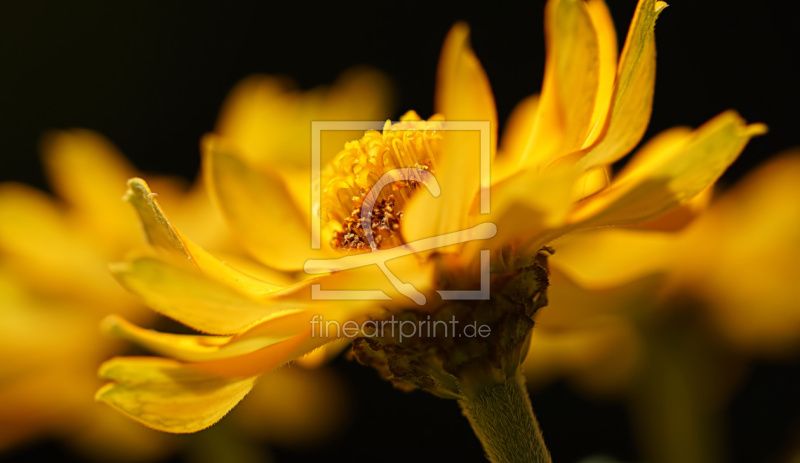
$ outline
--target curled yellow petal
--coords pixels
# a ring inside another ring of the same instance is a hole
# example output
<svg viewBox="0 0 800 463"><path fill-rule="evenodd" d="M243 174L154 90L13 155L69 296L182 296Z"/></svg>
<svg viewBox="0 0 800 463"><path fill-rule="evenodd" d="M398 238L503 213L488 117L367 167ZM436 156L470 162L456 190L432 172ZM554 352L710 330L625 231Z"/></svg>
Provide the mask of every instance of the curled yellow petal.
<svg viewBox="0 0 800 463"><path fill-rule="evenodd" d="M162 210L155 198L157 194L152 192L145 181L139 178L133 178L128 181L128 189L123 199L132 204L138 214L149 243L156 248L181 258L191 260L191 255L187 250L183 241Z"/></svg>
<svg viewBox="0 0 800 463"><path fill-rule="evenodd" d="M656 54L654 32L655 21L662 10L668 6L664 1L640 0L637 6L619 62L609 114L602 132L598 136L595 144L584 151L585 155L581 161L587 168L609 164L622 157L635 147L645 132L651 113L655 79Z"/></svg>
<svg viewBox="0 0 800 463"><path fill-rule="evenodd" d="M140 357L114 358L100 366L99 376L110 381L97 392L96 399L106 403L134 420L161 431L176 433L192 433L206 428L217 422L249 392L256 381L256 377L236 378L221 377L168 359Z"/></svg>
<svg viewBox="0 0 800 463"><path fill-rule="evenodd" d="M232 342L233 336L188 335L164 333L141 328L118 316L113 315L105 318L102 325L104 330L110 334L130 340L158 354L186 362L199 362L231 357L250 353L257 350L277 343L291 337L286 335L274 336L262 335L257 338L251 338L241 342Z"/></svg>
<svg viewBox="0 0 800 463"><path fill-rule="evenodd" d="M310 314L304 313L291 313L276 317L254 329L232 336L184 335L158 332L140 328L117 316L109 316L103 322L104 329L111 334L122 337L134 342L158 354L182 361L188 365L200 370L227 377L242 377L265 373L323 344L329 343L330 339L318 336L310 338L309 322Z"/></svg>
<svg viewBox="0 0 800 463"><path fill-rule="evenodd" d="M246 354L236 356L191 363L190 365L198 369L217 375L228 377L238 377L262 374L273 370L290 361L294 360L300 356L330 341L328 338L312 337L310 328L305 331L286 339Z"/></svg>
<svg viewBox="0 0 800 463"><path fill-rule="evenodd" d="M173 257L175 261L185 263L187 267L198 268L209 277L249 295L258 296L271 293L280 288L279 286L251 276L235 269L213 257L207 252L192 242L184 238L178 230L173 226L156 199L157 194L152 192L145 181L137 177L128 181L128 190L124 199L133 205L139 217L150 244Z"/></svg>
<svg viewBox="0 0 800 463"><path fill-rule="evenodd" d="M588 0L585 4L595 30L597 34L599 67L598 74L598 88L591 120L591 130L582 147L590 146L597 138L605 125L613 93L617 70L618 46L614 24L604 0Z"/></svg>
<svg viewBox="0 0 800 463"><path fill-rule="evenodd" d="M153 309L199 331L212 334L227 334L236 333L269 318L288 311L295 311L302 307L300 303L295 301L273 301L262 303L245 296L230 287L191 271L179 268L153 258L140 258L131 262L111 265L111 271L121 284L140 297Z"/></svg>
<svg viewBox="0 0 800 463"><path fill-rule="evenodd" d="M522 162L524 166L536 168L545 166L560 155L570 153L582 146L590 130L598 90L600 61L599 57L598 38L585 2L580 0L552 0L547 3L545 14L545 28L547 57L539 111Z"/></svg>

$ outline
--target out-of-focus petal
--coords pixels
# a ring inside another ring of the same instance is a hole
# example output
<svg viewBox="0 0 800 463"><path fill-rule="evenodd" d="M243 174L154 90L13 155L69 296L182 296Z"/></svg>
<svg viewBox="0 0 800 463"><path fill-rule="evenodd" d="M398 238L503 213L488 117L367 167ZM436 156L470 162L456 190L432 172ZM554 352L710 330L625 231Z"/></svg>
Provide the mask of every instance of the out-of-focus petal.
<svg viewBox="0 0 800 463"><path fill-rule="evenodd" d="M262 171L248 165L238 158L230 154L230 148L218 137L207 137L205 145L204 167L212 194L228 221L232 230L252 255L268 266L284 270L299 270L307 259L326 255L321 251L312 251L311 246L310 215L302 214L282 179L275 171Z"/></svg>
<svg viewBox="0 0 800 463"><path fill-rule="evenodd" d="M746 125L739 115L731 110L716 117L694 132L678 129L666 132L649 143L640 152L606 190L586 200L573 214L570 222L584 226L628 224L650 220L689 200L712 184L736 158L750 139L767 131L763 124Z"/></svg>
<svg viewBox="0 0 800 463"><path fill-rule="evenodd" d="M640 365L642 353L641 341L631 318L635 318L645 302L652 299L664 281L664 276L656 274L638 274L634 280L627 281L622 285L593 290L581 285L559 266L553 265L551 273L551 285L548 291L548 305L538 313L529 353L523 365L524 371L533 384L540 383L563 376L568 377L584 389L609 393L620 392L629 382Z"/></svg>
<svg viewBox="0 0 800 463"><path fill-rule="evenodd" d="M434 174L442 193L437 198L425 193L416 195L404 213L403 234L409 241L436 236L466 228L472 199L484 183L488 187L489 167L483 163L494 158L497 141L497 118L493 96L487 76L469 44L469 29L464 23L458 23L451 29L444 43L439 63L436 94L436 109L448 121L466 121L489 122L489 139L481 135L480 127L467 131L445 129L442 146L442 153L434 168Z"/></svg>
<svg viewBox="0 0 800 463"><path fill-rule="evenodd" d="M135 241L135 216L119 201L122 191L122 187L128 179L137 175L136 170L118 150L107 139L96 133L88 130L74 129L75 130L52 132L45 138L42 146L44 162L50 182L54 189L69 205L79 220L84 221L84 225L94 232L94 239L106 246L110 250Z"/></svg>
<svg viewBox="0 0 800 463"><path fill-rule="evenodd" d="M14 269L14 273L24 278L25 282L42 293L69 297L91 302L97 305L113 302L128 307L131 302L109 276L105 268L105 255L95 246L90 237L82 234L80 229L72 227L67 216L49 196L33 188L15 183L2 183L0 187L0 250L7 265Z"/></svg>
<svg viewBox="0 0 800 463"><path fill-rule="evenodd" d="M367 67L357 67L345 71L337 79L325 96L321 116L313 119L317 121L376 121L385 120L394 114L394 98L392 86L387 77L383 73ZM358 139L363 135L363 131L333 130L329 131L325 130L320 133L320 159L323 166L329 162L338 152L342 150L347 142ZM308 190L307 171L302 171L304 187ZM303 154L309 153L304 157L310 159L310 143ZM305 125L310 128L310 122Z"/></svg>
<svg viewBox="0 0 800 463"><path fill-rule="evenodd" d="M579 201L592 195L606 188L610 183L610 168L606 166L598 166L583 173L573 186L573 196L575 201Z"/></svg>
<svg viewBox="0 0 800 463"><path fill-rule="evenodd" d="M492 182L495 183L506 178L518 171L521 158L525 151L530 136L530 132L535 123L540 102L539 95L532 95L525 98L515 106L505 125L501 138L497 156L492 167Z"/></svg>
<svg viewBox="0 0 800 463"><path fill-rule="evenodd" d="M242 80L229 94L219 116L216 132L234 146L244 161L263 169L272 167L277 163L288 168L308 168L311 160L311 121L331 121L384 120L391 114L392 94L389 82L385 75L373 69L362 67L345 71L330 88L320 87L302 93L287 79L271 76L255 75ZM340 132L322 134L321 159L324 164L343 147L345 142L354 138Z"/></svg>
<svg viewBox="0 0 800 463"><path fill-rule="evenodd" d="M176 433L189 433L205 429L218 421L250 391L257 377L227 378L208 373L172 360L158 358L130 357L110 359L101 366L99 374L103 378L111 381L97 392L96 399L104 402L133 419L158 430Z"/></svg>
<svg viewBox="0 0 800 463"><path fill-rule="evenodd" d="M437 112L444 115L446 121L486 121L490 123L492 154L497 143L496 137L497 131L497 118L494 98L488 78L479 61L469 43L469 27L463 23L458 23L452 27L445 40L441 54L438 69L435 107Z"/></svg>
<svg viewBox="0 0 800 463"><path fill-rule="evenodd" d="M563 166L546 172L542 172L531 169L521 171L491 187L494 207L488 216L476 216L477 208L473 207L473 220L478 221L483 220L492 221L497 227L497 235L489 244L498 249L510 245L518 249L532 241L541 242L546 231L560 226L565 219L573 200L572 193L574 184L579 174L576 170ZM478 249L485 248L485 244L477 241L470 244L467 248L476 254Z"/></svg>
<svg viewBox="0 0 800 463"><path fill-rule="evenodd" d="M671 234L618 228L605 228L596 230L576 231L561 238L553 244L557 251L549 260L551 265L570 275L575 282L585 288L596 289L622 285L643 275L665 271L673 254L680 251L676 250L677 237Z"/></svg>
<svg viewBox="0 0 800 463"><path fill-rule="evenodd" d="M268 439L283 445L295 445L304 446L312 442L322 442L339 435L343 428L352 417L352 397L343 378L333 369L323 368L313 371L289 366L275 371L262 377L251 393L247 396L242 405L231 412L231 420L235 420L241 431Z"/></svg>
<svg viewBox="0 0 800 463"><path fill-rule="evenodd" d="M699 257L691 262L700 270L684 283L705 296L717 327L725 337L740 349L775 356L783 356L797 352L800 347L800 292L798 263L800 256L800 153L796 150L772 159L736 185L733 190L725 194L699 222L690 229L687 251L713 246L715 252L713 259Z"/></svg>
<svg viewBox="0 0 800 463"><path fill-rule="evenodd" d="M244 160L261 165L278 161L284 164L298 163L302 166L307 160L300 156L292 155L303 151L301 144L298 150L297 144L311 140L299 125L291 124L295 117L305 115L310 121L313 116L308 112L311 108L320 105L322 99L319 91L302 96L288 79L279 77L254 75L240 81L229 94L221 110L217 124L217 132L226 137L239 148L238 152Z"/></svg>
<svg viewBox="0 0 800 463"><path fill-rule="evenodd" d="M529 349L530 353L522 367L528 378L528 384L534 387L567 377L581 389L594 393L614 394L623 390L630 382L635 372L641 351L640 341L631 322L620 316L596 317L594 325L580 326L560 331L548 331L536 328Z"/></svg>

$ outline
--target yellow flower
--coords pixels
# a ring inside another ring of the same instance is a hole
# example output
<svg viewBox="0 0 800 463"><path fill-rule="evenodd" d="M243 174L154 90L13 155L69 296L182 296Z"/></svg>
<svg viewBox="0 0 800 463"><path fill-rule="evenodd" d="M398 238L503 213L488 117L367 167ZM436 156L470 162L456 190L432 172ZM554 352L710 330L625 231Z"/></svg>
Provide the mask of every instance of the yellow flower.
<svg viewBox="0 0 800 463"><path fill-rule="evenodd" d="M107 271L107 261L121 258L141 241L136 215L119 201L119 184L138 173L108 140L86 129L50 133L43 146L45 166L57 199L23 184L0 183L0 359L0 452L45 436L63 439L78 451L102 459L151 460L194 443L145 428L92 401L92 393L100 385L96 377L97 363L124 350L122 343L108 338L97 330L101 320L113 310L138 323L154 323L154 314L120 287ZM312 441L326 437L345 415L336 402L342 399L341 386L330 373L296 369L280 371L261 386L251 400L254 409L269 410L260 421L244 415L237 420L240 431L256 426L259 436L269 432L271 441L294 444L301 440ZM172 202L174 217L207 247L227 250L230 246L222 241L223 229L200 184L188 190L174 179L154 178L153 182ZM291 394L304 389L330 401L309 402L306 394ZM282 396L280 405L268 398ZM294 404L291 411L284 410L285 404Z"/></svg>
<svg viewBox="0 0 800 463"><path fill-rule="evenodd" d="M796 263L800 255L800 208L795 200L800 191L800 153L795 151L773 158L707 207L708 198L700 198L685 208L683 216L673 215L678 227L665 232L652 226L584 231L559 240L559 253L550 261L553 268L549 307L541 314L530 349L539 354L527 357L524 367L530 382L538 385L563 375L588 393L618 395L625 399L635 419L645 461L723 461L721 410L735 390L744 364L755 357L774 359L795 359L800 351L800 290L795 283L800 275ZM685 224L688 209L694 209L697 218Z"/></svg>
<svg viewBox="0 0 800 463"><path fill-rule="evenodd" d="M545 301L547 244L565 233L583 228L644 222L657 217L693 198L716 180L754 135L764 132L763 125L747 125L735 112L726 111L695 131L675 128L645 145L613 183L608 181L609 166L637 146L649 120L655 75L654 22L666 3L640 0L619 60L613 25L603 1L551 0L546 7L547 62L542 94L524 101L515 113L498 147L495 105L488 79L469 45L467 26L458 23L447 36L439 63L436 94L436 115L424 122L413 112L348 144L323 168L320 182L309 184L308 151L274 153L270 145L273 127L258 124L244 136L235 127L249 122L246 116L226 114L224 120L239 121L204 138L203 171L215 200L240 243L265 267L237 268L212 256L171 223L143 180L130 180L127 200L135 207L157 254L133 259L113 267L118 280L153 308L206 335L176 335L145 330L126 323L116 323L117 332L168 358L115 358L102 365L100 375L110 381L96 396L131 417L153 427L172 432L193 432L213 424L245 396L259 376L345 335L318 335L313 321L362 324L397 316L409 321L456 316L460 321L487 323L493 336L486 341L415 337L410 346L392 337L371 338L361 329L354 354L403 387L421 387L442 396L463 399L474 388L515 378L529 341L533 314ZM482 270L490 271L490 301L444 302L436 292L482 289ZM321 300L317 291L381 291L383 300ZM448 124L461 121L488 122L486 132L450 130ZM389 192L372 196L370 191L386 173L393 176ZM260 120L281 120L279 111ZM320 220L319 236L312 218ZM491 260L481 261L486 249Z"/></svg>
<svg viewBox="0 0 800 463"><path fill-rule="evenodd" d="M133 297L120 290L106 269L108 259L119 258L137 241L135 215L117 205L114 195L118 183L136 172L108 141L88 130L51 133L43 145L45 165L53 188L60 196L60 201L28 186L9 182L0 184L0 287L0 353L4 361L0 365L0 421L4 430L0 439L0 451L45 434L61 437L88 451L100 454L109 447L95 445L106 440L129 450L130 459L151 458L164 452L172 445L161 435L140 429L93 405L87 393L98 386L94 373L98 361L121 350L120 344L106 339L97 332L98 323L111 307L140 322L150 322L153 318ZM166 191L168 183L158 181Z"/></svg>
<svg viewBox="0 0 800 463"><path fill-rule="evenodd" d="M540 315L532 349L545 354L527 359L526 370L531 381L542 382L555 375L569 375L585 388L597 391L617 391L629 385L643 367L643 344L649 343L645 333L678 318L683 326L705 327L709 343L718 343L735 355L749 357L754 355L778 358L797 354L800 343L800 314L796 304L800 290L794 283L800 275L795 263L800 256L800 210L796 203L800 165L800 153L792 152L774 158L712 203L711 207L679 231L669 232L641 228L593 230L574 234L559 241L559 253L552 258L553 282L549 308Z"/></svg>

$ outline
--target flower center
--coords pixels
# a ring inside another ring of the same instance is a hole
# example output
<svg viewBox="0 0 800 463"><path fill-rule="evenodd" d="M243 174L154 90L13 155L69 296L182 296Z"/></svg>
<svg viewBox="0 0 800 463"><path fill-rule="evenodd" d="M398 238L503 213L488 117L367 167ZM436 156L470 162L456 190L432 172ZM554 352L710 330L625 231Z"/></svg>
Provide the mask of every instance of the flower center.
<svg viewBox="0 0 800 463"><path fill-rule="evenodd" d="M338 224L331 240L331 246L336 249L358 252L395 247L404 243L401 231L404 208L429 173L434 173L442 137L440 126L441 117L435 116L425 122L415 112L409 111L395 125L387 122L382 131L367 131L362 138L347 143L326 168L323 175L322 208L322 220Z"/></svg>

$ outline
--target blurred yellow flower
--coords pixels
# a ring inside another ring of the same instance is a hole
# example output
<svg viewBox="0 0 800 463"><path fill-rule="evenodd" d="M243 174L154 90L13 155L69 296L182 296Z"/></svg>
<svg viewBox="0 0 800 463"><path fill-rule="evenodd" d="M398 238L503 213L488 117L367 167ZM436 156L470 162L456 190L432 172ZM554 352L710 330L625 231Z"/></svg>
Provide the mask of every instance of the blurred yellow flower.
<svg viewBox="0 0 800 463"><path fill-rule="evenodd" d="M45 167L58 199L23 184L0 183L0 358L0 453L39 437L62 438L78 451L102 460L150 460L193 443L147 429L92 401L92 393L99 385L96 375L97 363L109 356L124 352L124 344L106 337L97 329L103 317L115 311L139 323L154 323L154 314L123 290L107 272L107 261L121 259L132 247L141 244L136 215L119 201L121 183L138 173L107 139L85 129L50 133L43 145ZM243 415L237 421L239 427L270 441L292 445L326 438L348 417L342 408L347 398L336 377L325 371L284 370L270 376L252 397L252 407L264 413L259 421ZM224 241L224 224L216 218L201 183L188 190L176 179L156 178L152 182L173 201L174 219L192 232L206 247L229 250L231 246ZM307 392L330 401L309 400ZM280 405L268 398L281 396ZM285 410L285 404L292 404L293 410Z"/></svg>
<svg viewBox="0 0 800 463"><path fill-rule="evenodd" d="M676 230L665 231L651 228L601 230L578 233L559 241L559 254L553 260L553 288L550 307L541 314L531 348L542 355L528 357L525 366L530 382L539 385L563 375L588 393L622 395L631 410L644 458L648 461L725 461L721 411L741 380L746 362L753 359L790 360L800 355L800 290L795 283L800 275L796 263L800 255L800 208L795 200L800 190L800 152L794 151L770 160L705 209L702 200L693 205L698 218Z"/></svg>
<svg viewBox="0 0 800 463"><path fill-rule="evenodd" d="M96 330L101 318L113 309L139 322L149 322L153 318L136 300L118 288L106 269L108 259L119 258L136 242L136 216L118 205L118 183L136 172L107 140L89 131L73 130L50 134L43 146L45 166L53 188L60 196L60 201L25 185L13 183L0 183L0 302L0 353L4 359L0 367L0 425L0 450L43 435L65 436L74 444L101 455L111 447L127 448L129 459L150 458L168 449L171 443L156 433L133 427L94 405L87 394L96 387L95 362L122 349L120 343L107 340ZM170 184L159 181L166 190Z"/></svg>
<svg viewBox="0 0 800 463"><path fill-rule="evenodd" d="M494 100L487 77L469 45L467 26L458 23L447 36L439 63L436 94L437 115L424 122L412 111L395 124L387 123L382 132L368 131L337 154L323 150L322 158L329 161L319 184L310 184L307 129L295 131L281 122L297 108L292 103L256 106L234 100L224 112L217 132L203 139L203 170L213 196L239 241L263 267L241 266L214 258L171 223L143 180L132 178L126 198L136 209L156 254L135 257L113 268L116 278L152 308L206 335L177 335L145 330L117 318L108 322L111 329L168 358L115 358L102 365L100 375L110 381L96 396L123 413L154 428L174 432L193 432L214 424L249 392L257 377L343 336L314 336L313 317L339 323L381 320L394 315L417 319L450 315L490 323L493 338L484 342L416 338L408 350L389 337L356 340L356 356L401 385L422 387L443 396L464 399L472 386L516 380L537 308L544 303L546 246L561 235L584 228L645 222L656 218L696 196L716 180L753 136L764 132L763 124L747 125L734 111L724 112L697 130L671 130L646 145L611 183L607 168L637 145L649 121L655 77L654 22L666 3L640 0L619 61L613 24L603 1L550 0L546 10L547 61L542 95L525 100L513 116L498 148ZM442 303L435 291L481 287L481 268L491 270L492 300L473 303ZM447 131L444 124L454 121L489 122L488 157L492 168L489 184L481 173L480 143L474 132ZM378 179L397 169L417 175L392 182L391 192L376 196L370 222L359 228L362 206ZM318 300L311 286L328 290L381 290L387 300ZM302 273L308 259L327 259L327 273L312 278ZM468 229L492 230L491 238L458 243ZM312 249L312 215L322 220L321 249ZM491 213L482 214L480 192L491 186ZM439 196L416 192L420 183L430 187L434 178ZM249 83L232 97L249 100ZM481 263L482 249L492 251L490 264ZM425 358L427 350L445 352L445 357ZM353 120L333 111L327 120ZM312 202L314 187L320 190L321 203ZM267 96L273 87L252 85ZM362 84L366 97L373 86Z"/></svg>
<svg viewBox="0 0 800 463"><path fill-rule="evenodd" d="M796 263L800 256L800 210L795 199L800 191L800 152L790 152L772 159L711 204L710 208L680 230L667 232L643 228L622 228L585 231L564 238L558 242L559 253L551 259L553 281L549 308L540 314L532 349L547 354L528 358L525 365L530 381L540 383L560 374L572 377L583 387L601 392L617 392L630 385L642 369L649 330L663 329L677 319L680 326L703 330L709 343L722 345L729 352L746 358L754 356L779 358L797 354L800 347L800 290L795 283L800 274Z"/></svg>

